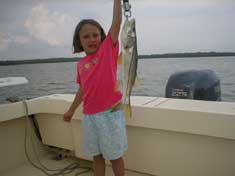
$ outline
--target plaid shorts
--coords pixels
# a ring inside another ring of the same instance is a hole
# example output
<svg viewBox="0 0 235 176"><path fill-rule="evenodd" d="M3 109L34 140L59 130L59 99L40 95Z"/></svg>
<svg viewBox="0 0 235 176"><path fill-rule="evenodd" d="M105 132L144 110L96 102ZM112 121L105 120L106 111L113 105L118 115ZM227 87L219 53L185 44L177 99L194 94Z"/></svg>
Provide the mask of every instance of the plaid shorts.
<svg viewBox="0 0 235 176"><path fill-rule="evenodd" d="M89 115L84 114L82 121L83 135L83 151L86 156L91 156L102 155L107 160L114 160L120 158L128 148L127 143L126 128L125 123L125 119L123 111L119 110L112 113L110 109L106 111L100 112L95 114Z"/></svg>

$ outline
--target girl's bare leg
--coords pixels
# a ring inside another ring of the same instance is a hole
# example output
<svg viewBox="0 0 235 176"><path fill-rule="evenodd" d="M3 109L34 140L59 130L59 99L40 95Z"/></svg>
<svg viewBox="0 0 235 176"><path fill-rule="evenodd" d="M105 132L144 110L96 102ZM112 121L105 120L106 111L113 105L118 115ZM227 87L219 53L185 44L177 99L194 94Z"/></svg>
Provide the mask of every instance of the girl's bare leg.
<svg viewBox="0 0 235 176"><path fill-rule="evenodd" d="M93 159L94 160L93 164L94 172L94 176L105 176L105 159L101 156L103 155L96 155L98 156L94 156Z"/></svg>
<svg viewBox="0 0 235 176"><path fill-rule="evenodd" d="M111 160L113 171L115 175L116 176L124 176L125 175L124 166L124 162L122 157L116 160Z"/></svg>

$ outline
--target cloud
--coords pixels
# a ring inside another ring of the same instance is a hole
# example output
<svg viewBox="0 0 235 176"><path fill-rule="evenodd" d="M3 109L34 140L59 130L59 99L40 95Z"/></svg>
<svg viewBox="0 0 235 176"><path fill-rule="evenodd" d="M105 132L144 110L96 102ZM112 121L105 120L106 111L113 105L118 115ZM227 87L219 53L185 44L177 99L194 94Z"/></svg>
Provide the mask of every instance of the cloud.
<svg viewBox="0 0 235 176"><path fill-rule="evenodd" d="M25 24L24 25L28 31L29 31L30 35L39 40L46 42L51 46L63 46L65 42L65 37L66 27L70 22L71 24L71 18L69 15L65 14L61 14L55 11L49 11L49 10L45 5L41 4L38 5L32 8L30 15L26 20Z"/></svg>
<svg viewBox="0 0 235 176"><path fill-rule="evenodd" d="M133 10L133 15L136 19L137 25L139 53L143 54L154 53L181 52L209 51L213 50L218 51L233 51L235 46L232 34L235 28L235 24L230 22L234 17L234 9L235 1L226 0L222 1L216 0L206 0L204 1L200 0L196 1L180 0L171 1L157 0L150 1L152 0L140 1L141 0L132 2Z"/></svg>
<svg viewBox="0 0 235 176"><path fill-rule="evenodd" d="M15 36L14 41L15 43L24 44L28 44L32 42L32 39L30 37L22 36Z"/></svg>
<svg viewBox="0 0 235 176"><path fill-rule="evenodd" d="M185 0L173 0L175 1L169 0L136 0L132 2L131 3L131 4L138 3L148 6L150 4L164 5L171 6L181 6L179 7L190 6L196 7L203 6L219 6L234 3L234 0L222 0L224 1L218 0L199 0L195 1Z"/></svg>
<svg viewBox="0 0 235 176"><path fill-rule="evenodd" d="M0 32L0 51L7 49L11 41L9 37L10 36L4 33Z"/></svg>
<svg viewBox="0 0 235 176"><path fill-rule="evenodd" d="M174 0L135 0L129 2L132 6L132 17L136 18L139 54L198 51L234 51L235 39L233 34L235 30L235 24L231 21L235 16L235 1L233 0ZM23 0L19 1L15 0L2 0L0 7L0 57L11 58L29 58L67 56L72 56L72 41L74 30L78 22L84 18L93 18L99 22L107 32L112 21L112 8L113 0L49 0Z"/></svg>
<svg viewBox="0 0 235 176"><path fill-rule="evenodd" d="M16 44L27 44L31 43L32 39L31 41L31 38L26 36L20 35L13 36L12 34L8 33L6 33L0 32L0 51L3 51L8 49L10 45L15 43Z"/></svg>

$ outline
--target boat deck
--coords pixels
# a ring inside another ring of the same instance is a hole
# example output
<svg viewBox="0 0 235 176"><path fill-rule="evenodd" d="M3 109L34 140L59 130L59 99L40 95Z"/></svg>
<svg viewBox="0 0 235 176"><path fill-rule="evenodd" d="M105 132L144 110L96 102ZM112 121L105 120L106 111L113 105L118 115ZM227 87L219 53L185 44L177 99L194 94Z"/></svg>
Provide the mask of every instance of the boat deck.
<svg viewBox="0 0 235 176"><path fill-rule="evenodd" d="M63 175L67 176L80 176L78 175L87 176L93 176L93 171L88 168L92 168L92 162L83 160L67 158L60 160L50 159L47 157L45 157L41 159L41 163L49 169L53 170L58 169L62 169L72 164L77 163L79 166L79 168L74 170L70 173L66 174ZM45 176L46 174L32 166L29 162L28 162L16 167L9 170L4 173L1 173L1 176ZM126 170L125 172L125 176L149 176L149 174L139 173L134 171ZM105 176L114 176L112 169L110 165L106 165L106 172ZM56 172L47 172L50 174L54 174L58 172ZM37 165L39 165L39 162L36 162Z"/></svg>
<svg viewBox="0 0 235 176"><path fill-rule="evenodd" d="M153 175L196 176L200 175L207 176L234 176L235 170L235 103L223 102L213 102L170 99L153 97L133 97L133 119L126 119L126 126L128 138L128 148L124 156L126 168L131 170L126 170L126 176L142 176ZM75 95L53 95L46 97L42 97L27 101L27 106L21 102L14 103L7 105L0 105L0 135L1 147L0 154L1 158L0 163L0 176L45 176L43 172L35 168L29 164L25 156L25 147L31 158L36 154L42 158L42 163L49 168L54 169L59 168L63 168L75 161L80 163L80 166L88 165L91 169L92 163L90 158L85 158L82 154L82 109L78 109L74 115L70 123L66 123L62 120L63 114L69 107ZM34 124L32 119L36 120L41 138L34 133L35 129L32 125L27 125L27 132L26 129L26 124ZM112 167L106 166L106 176L113 176ZM54 160L59 153L68 157L62 160ZM72 173L63 175L73 176L78 175L77 172L85 171L81 169ZM93 176L92 172L81 174L84 176ZM26 108L31 118L26 118ZM55 153L54 158L49 152ZM70 156L76 156L76 158L68 158ZM143 173L137 173L133 171L138 171ZM56 174L50 173L51 176ZM85 160L77 160L81 158Z"/></svg>

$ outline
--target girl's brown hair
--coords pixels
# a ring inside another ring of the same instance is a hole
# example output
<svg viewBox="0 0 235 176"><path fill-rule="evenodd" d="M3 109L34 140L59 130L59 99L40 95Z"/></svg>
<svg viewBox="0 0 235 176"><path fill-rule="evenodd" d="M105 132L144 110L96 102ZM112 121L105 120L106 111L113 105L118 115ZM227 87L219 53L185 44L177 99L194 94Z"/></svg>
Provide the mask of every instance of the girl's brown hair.
<svg viewBox="0 0 235 176"><path fill-rule="evenodd" d="M100 29L101 33L101 41L103 41L105 39L106 35L103 29L100 24L96 21L92 19L85 19L81 21L80 21L76 27L75 30L73 38L73 49L74 49L73 53L78 53L84 51L83 47L81 45L79 34L82 27L86 24L90 24L95 26Z"/></svg>

